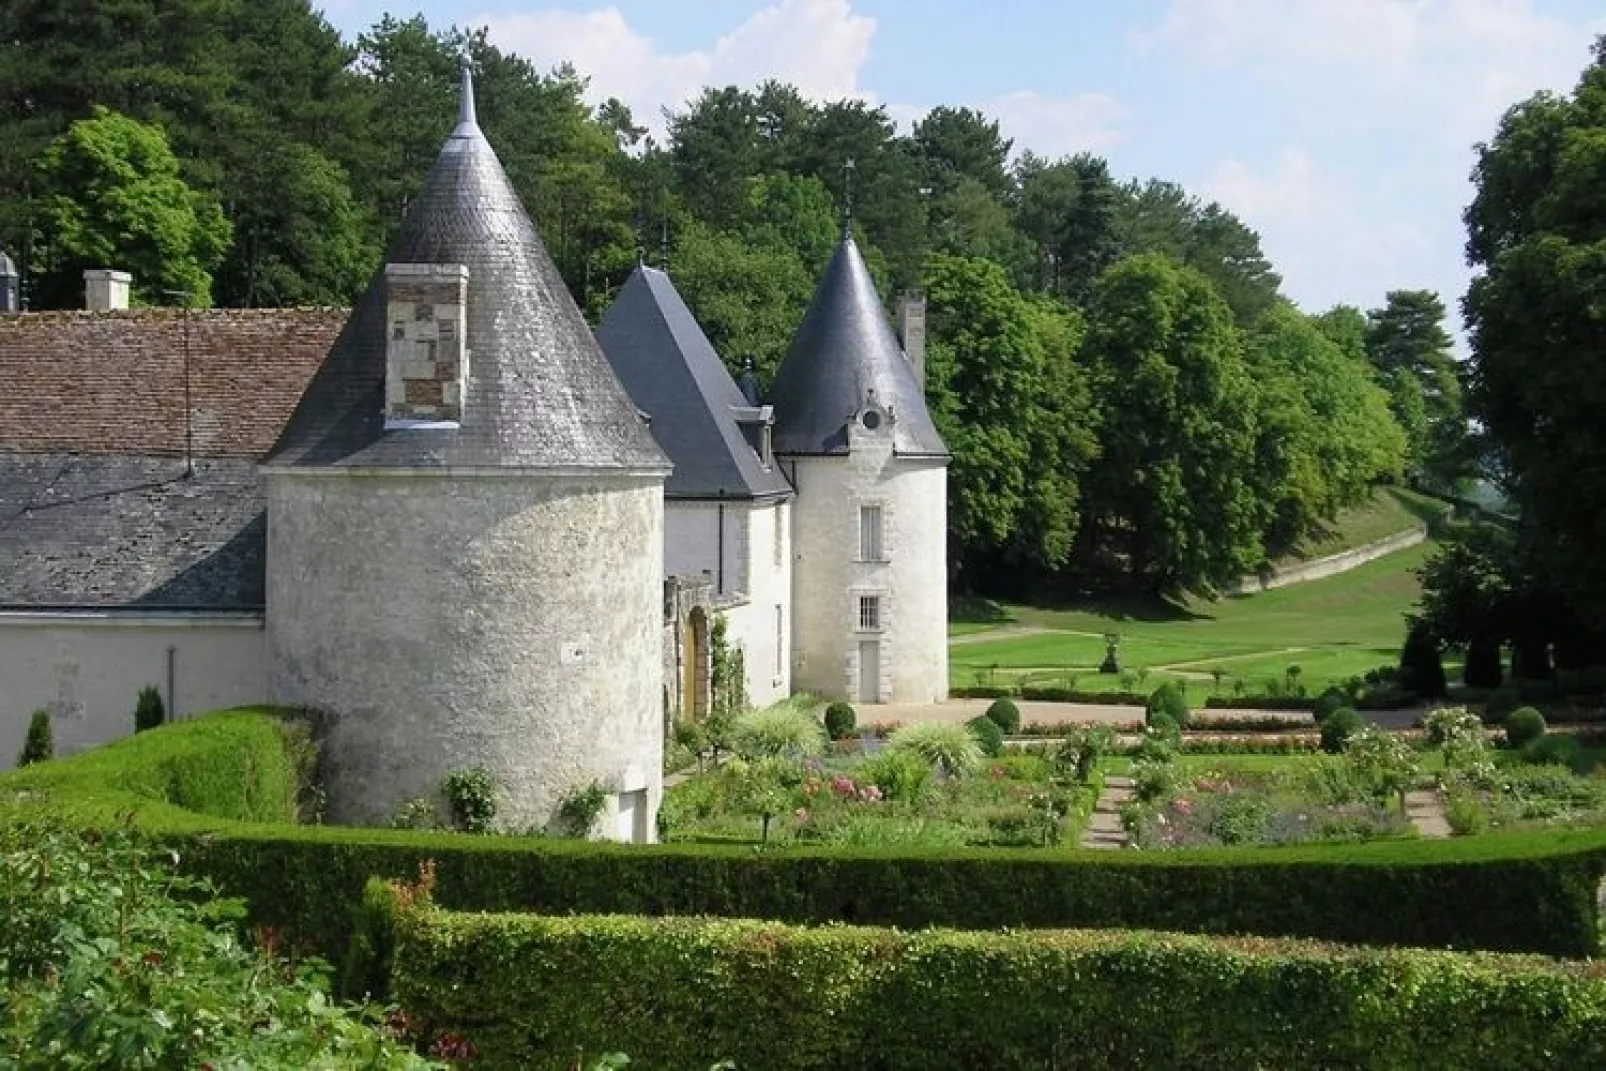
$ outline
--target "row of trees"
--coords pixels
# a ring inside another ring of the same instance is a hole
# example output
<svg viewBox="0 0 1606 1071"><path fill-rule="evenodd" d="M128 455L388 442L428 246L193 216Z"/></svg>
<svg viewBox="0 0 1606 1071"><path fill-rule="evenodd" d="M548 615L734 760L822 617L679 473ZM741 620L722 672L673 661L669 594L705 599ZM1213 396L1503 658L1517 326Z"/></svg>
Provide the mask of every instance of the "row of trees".
<svg viewBox="0 0 1606 1071"><path fill-rule="evenodd" d="M0 244L22 254L35 307L76 304L84 266L128 267L142 301L243 305L344 304L359 294L453 119L460 56L474 63L480 119L578 301L598 315L641 254L664 258L716 346L735 366L754 359L761 381L773 374L837 240L845 205L883 291L923 286L932 306L929 399L954 453L951 544L961 584L1040 591L1047 584L1126 584L1159 591L1212 587L1297 544L1384 478L1453 484L1467 469L1459 385L1437 296L1405 290L1369 314L1346 306L1312 317L1289 304L1253 230L1226 210L1163 180L1121 182L1092 154L1049 160L1015 149L993 120L970 108L936 107L903 135L884 109L860 101L812 102L782 83L710 90L668 119L666 144L657 144L618 101L587 107L583 79L565 68L546 75L475 34L389 18L347 43L301 0L112 0L87 6L15 0L0 15Z"/></svg>
<svg viewBox="0 0 1606 1071"><path fill-rule="evenodd" d="M1499 683L1501 645L1512 647L1514 675L1542 679L1558 667L1571 670L1606 664L1606 322L1606 53L1604 36L1572 95L1541 93L1509 109L1490 143L1478 146L1474 200L1466 212L1469 260L1479 272L1463 302L1473 350L1467 371L1468 408L1484 430L1496 476L1519 514L1515 527L1473 530L1438 554L1424 572L1423 620L1442 641L1467 647L1469 683Z"/></svg>

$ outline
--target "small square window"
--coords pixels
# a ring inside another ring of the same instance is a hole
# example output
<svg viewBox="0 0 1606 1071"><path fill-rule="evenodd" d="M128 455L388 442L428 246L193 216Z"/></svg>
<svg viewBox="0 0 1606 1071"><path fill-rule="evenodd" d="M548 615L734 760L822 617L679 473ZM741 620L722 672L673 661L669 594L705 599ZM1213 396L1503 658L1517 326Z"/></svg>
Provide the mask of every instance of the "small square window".
<svg viewBox="0 0 1606 1071"><path fill-rule="evenodd" d="M867 595L859 596L858 627L860 631L878 631L882 628L881 619L881 596Z"/></svg>

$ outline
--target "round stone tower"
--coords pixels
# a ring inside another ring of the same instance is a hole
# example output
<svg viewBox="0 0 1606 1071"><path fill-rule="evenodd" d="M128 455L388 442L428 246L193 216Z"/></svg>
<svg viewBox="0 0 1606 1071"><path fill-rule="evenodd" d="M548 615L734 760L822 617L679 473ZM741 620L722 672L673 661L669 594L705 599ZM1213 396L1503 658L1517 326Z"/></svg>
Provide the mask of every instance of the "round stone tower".
<svg viewBox="0 0 1606 1071"><path fill-rule="evenodd" d="M926 408L921 377L901 347L849 230L823 277L771 389L774 412L773 450L797 492L793 507L793 687L857 702L930 702L946 698L948 685L947 629L946 492L948 452Z"/></svg>
<svg viewBox="0 0 1606 1071"><path fill-rule="evenodd" d="M565 795L599 782L613 799L596 832L615 839L651 840L661 793L661 659L663 484L670 467L600 351L475 120L471 84L465 70L462 115L406 215L386 261L318 370L263 469L268 501L267 622L275 701L317 708L329 717L325 754L331 818L342 823L385 824L403 803L420 797L439 801L444 778L455 770L484 766L503 786L497 824L510 828L547 827Z"/></svg>

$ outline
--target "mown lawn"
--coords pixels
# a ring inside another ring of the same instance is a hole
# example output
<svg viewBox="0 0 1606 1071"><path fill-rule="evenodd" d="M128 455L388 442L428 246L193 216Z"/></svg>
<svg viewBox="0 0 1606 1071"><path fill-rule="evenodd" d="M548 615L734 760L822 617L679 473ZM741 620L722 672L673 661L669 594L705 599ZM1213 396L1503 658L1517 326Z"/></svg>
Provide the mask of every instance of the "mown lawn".
<svg viewBox="0 0 1606 1071"><path fill-rule="evenodd" d="M1118 690L1119 680L1095 672L1105 653L1105 633L1119 633L1122 668L1148 671L1143 687L1152 688L1161 678L1182 677L1214 690L1213 669L1224 671L1223 691L1230 694L1234 679L1242 680L1247 691L1262 691L1268 679L1284 680L1289 666L1299 666L1298 682L1310 691L1396 660L1404 632L1403 617L1414 605L1420 589L1415 572L1431 550L1431 543L1401 551L1337 576L1252 595L1177 603L1135 600L1087 608L1061 609L1015 606L974 608L952 627L951 682L957 686L1020 680L1048 682L1074 677L1082 690Z"/></svg>

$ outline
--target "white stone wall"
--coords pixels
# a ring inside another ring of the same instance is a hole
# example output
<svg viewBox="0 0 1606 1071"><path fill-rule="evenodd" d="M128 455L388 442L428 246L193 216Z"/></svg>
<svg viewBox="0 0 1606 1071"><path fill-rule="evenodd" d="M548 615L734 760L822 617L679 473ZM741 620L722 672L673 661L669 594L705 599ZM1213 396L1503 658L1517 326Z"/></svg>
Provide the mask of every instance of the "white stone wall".
<svg viewBox="0 0 1606 1071"><path fill-rule="evenodd" d="M171 718L185 718L223 708L267 701L268 693L264 631L260 615L199 615L111 610L103 613L0 613L0 769L15 765L33 710L50 709L57 754L68 754L132 734L133 712L138 691L148 684L159 688ZM174 696L168 697L168 650L172 649Z"/></svg>
<svg viewBox="0 0 1606 1071"><path fill-rule="evenodd" d="M852 426L849 456L785 458L782 464L798 492L793 504L794 594L793 688L864 703L860 693L860 642L879 643L878 702L928 702L946 699L948 684L946 541L946 465L940 460L898 458L891 452L890 429L884 424L879 435ZM859 562L859 510L866 504L880 504L883 515L883 562ZM882 627L877 633L859 630L858 595L880 595Z"/></svg>
<svg viewBox="0 0 1606 1071"><path fill-rule="evenodd" d="M548 825L564 795L597 780L622 797L601 824L604 835L618 835L617 808L639 802L637 833L652 838L661 794L661 646L663 504L662 475L344 472L268 469L268 636L272 692L279 702L313 705L336 715L327 747L331 816L343 823L384 824L408 798L435 797L447 772L478 765L492 770L506 786L498 822L512 829Z"/></svg>
<svg viewBox="0 0 1606 1071"><path fill-rule="evenodd" d="M756 503L742 507L747 557L744 569L749 581L744 601L724 611L728 622L728 640L743 650L749 701L756 707L766 706L788 696L791 691L792 572L790 504L784 501ZM777 634L777 614L780 620L779 638Z"/></svg>
<svg viewBox="0 0 1606 1071"><path fill-rule="evenodd" d="M706 570L714 579L716 597L732 597L746 594L749 586L747 571L748 551L747 501L668 500L664 505L664 569L667 576L691 577Z"/></svg>

